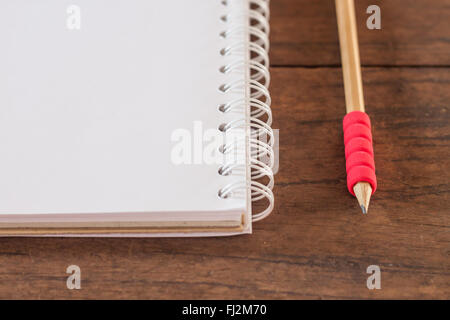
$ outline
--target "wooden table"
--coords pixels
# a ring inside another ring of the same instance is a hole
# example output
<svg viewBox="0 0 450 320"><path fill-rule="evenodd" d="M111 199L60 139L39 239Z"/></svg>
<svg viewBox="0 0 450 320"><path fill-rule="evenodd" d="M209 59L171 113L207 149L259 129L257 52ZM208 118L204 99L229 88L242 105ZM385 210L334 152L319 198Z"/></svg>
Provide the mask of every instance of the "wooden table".
<svg viewBox="0 0 450 320"><path fill-rule="evenodd" d="M255 225L254 235L229 238L195 239L119 239L5 238L0 240L0 298L56 298L255 299L407 298L450 298L450 113L450 0L389 1L356 0L367 108L374 124L374 138L379 189L371 203L369 215L363 216L346 189L341 122L345 109L334 7L332 0L273 0L271 4L272 16L272 83L274 128L280 128L280 170L276 177L276 207L271 217ZM378 3L382 9L382 30L369 30L365 27L366 7ZM73 264L81 266L82 290L66 289L66 267ZM378 265L381 269L381 290L367 290L368 265Z"/></svg>

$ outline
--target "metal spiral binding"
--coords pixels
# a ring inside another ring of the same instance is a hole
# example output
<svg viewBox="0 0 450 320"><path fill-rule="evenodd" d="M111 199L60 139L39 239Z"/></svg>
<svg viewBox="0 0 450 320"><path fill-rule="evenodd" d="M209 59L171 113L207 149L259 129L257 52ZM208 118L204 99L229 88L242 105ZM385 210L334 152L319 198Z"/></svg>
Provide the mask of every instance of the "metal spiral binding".
<svg viewBox="0 0 450 320"><path fill-rule="evenodd" d="M235 162L226 162L220 168L218 173L225 176L230 174L234 170L245 170L244 166L250 168L251 181L246 183L239 182L231 183L221 188L217 194L224 199L232 197L235 191L250 190L251 197L253 202L266 198L268 202L266 209L260 212L252 214L252 220L257 221L266 217L274 208L274 196L272 190L274 183L273 171L274 161L274 135L271 126L272 122L271 101L268 89L270 82L268 49L269 51L269 0L248 0L248 9L237 14L231 13L220 17L230 27L219 35L226 39L231 39L236 35L246 34L250 43L242 43L242 40L237 41L220 50L220 54L225 57L229 56L238 57L235 61L221 67L219 71L225 74L244 69L245 68L249 76L248 80L241 80L221 85L219 90L225 93L229 92L247 90L249 97L237 99L219 106L219 111L226 113L236 110L244 112L248 110L249 117L234 120L220 126L219 130L225 133L238 129L244 129L248 132L247 137L221 145L220 150L223 154L234 153L249 153L247 165ZM223 0L221 5L228 6L230 0ZM247 59L241 58L245 56L250 57Z"/></svg>

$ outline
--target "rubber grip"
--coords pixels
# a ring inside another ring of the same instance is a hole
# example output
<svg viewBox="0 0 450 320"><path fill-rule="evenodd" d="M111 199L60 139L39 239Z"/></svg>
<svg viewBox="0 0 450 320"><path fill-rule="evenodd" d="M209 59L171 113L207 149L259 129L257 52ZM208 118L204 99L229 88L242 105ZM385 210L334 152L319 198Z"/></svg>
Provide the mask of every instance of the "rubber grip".
<svg viewBox="0 0 450 320"><path fill-rule="evenodd" d="M354 185L359 182L367 182L371 184L372 190L372 194L377 190L377 181L375 173L375 169L374 154L372 142L371 124L369 116L366 113L358 111L353 111L345 116L343 121L344 137L346 163L347 179L347 185L349 192L353 195L355 195L353 189Z"/></svg>

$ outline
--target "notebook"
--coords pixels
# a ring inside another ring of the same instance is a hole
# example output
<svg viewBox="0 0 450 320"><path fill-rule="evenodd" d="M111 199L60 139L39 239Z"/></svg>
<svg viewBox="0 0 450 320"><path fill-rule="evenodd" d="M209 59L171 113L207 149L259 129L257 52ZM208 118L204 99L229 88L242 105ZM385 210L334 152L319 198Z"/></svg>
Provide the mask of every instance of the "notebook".
<svg viewBox="0 0 450 320"><path fill-rule="evenodd" d="M0 236L215 236L251 233L252 223L265 217L272 211L274 203L273 188L274 140L270 106L268 61L269 7L266 0L199 0L193 1L101 0L2 0L0 7ZM256 209L251 207L254 201L265 202Z"/></svg>

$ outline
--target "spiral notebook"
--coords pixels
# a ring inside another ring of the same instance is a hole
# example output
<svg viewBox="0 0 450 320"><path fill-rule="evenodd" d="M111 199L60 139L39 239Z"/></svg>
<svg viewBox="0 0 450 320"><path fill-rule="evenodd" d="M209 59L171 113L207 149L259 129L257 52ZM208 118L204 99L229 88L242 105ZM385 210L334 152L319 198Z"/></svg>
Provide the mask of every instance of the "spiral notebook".
<svg viewBox="0 0 450 320"><path fill-rule="evenodd" d="M252 223L267 216L273 208L273 146L272 117L270 108L268 60L269 6L266 0L198 0L194 1L100 0L5 0L0 3L0 234L4 236L209 236L251 233ZM266 207L260 206L252 211L252 201L265 201Z"/></svg>

